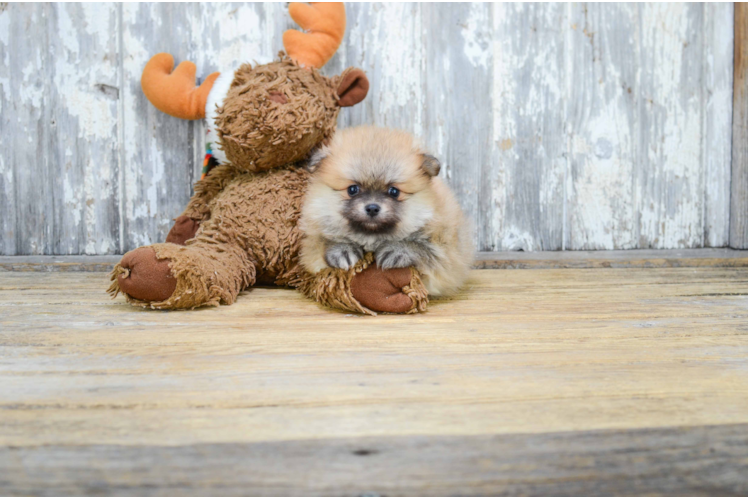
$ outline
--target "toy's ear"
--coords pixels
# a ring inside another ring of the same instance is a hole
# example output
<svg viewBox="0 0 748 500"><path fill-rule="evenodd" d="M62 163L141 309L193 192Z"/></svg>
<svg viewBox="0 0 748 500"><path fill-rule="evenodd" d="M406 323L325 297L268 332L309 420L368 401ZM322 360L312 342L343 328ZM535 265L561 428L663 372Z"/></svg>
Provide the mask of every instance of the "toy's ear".
<svg viewBox="0 0 748 500"><path fill-rule="evenodd" d="M369 83L368 79L363 71L357 68L350 68L343 73L336 91L339 97L338 104L342 107L352 106L362 101L367 95L369 88Z"/></svg>
<svg viewBox="0 0 748 500"><path fill-rule="evenodd" d="M435 157L431 155L427 154L423 154L423 161L421 167L429 177L434 177L438 175L440 171L441 167L439 160Z"/></svg>
<svg viewBox="0 0 748 500"><path fill-rule="evenodd" d="M321 163L329 154L329 150L327 146L321 146L311 152L310 156L309 156L304 164L304 168L313 174L317 170Z"/></svg>

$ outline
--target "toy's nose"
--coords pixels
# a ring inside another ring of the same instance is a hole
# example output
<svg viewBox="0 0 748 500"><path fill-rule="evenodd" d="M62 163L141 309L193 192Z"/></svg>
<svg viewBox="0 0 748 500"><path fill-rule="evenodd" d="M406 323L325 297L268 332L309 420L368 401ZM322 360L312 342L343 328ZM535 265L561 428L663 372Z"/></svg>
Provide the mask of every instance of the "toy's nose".
<svg viewBox="0 0 748 500"><path fill-rule="evenodd" d="M373 217L377 216L380 211L380 206L377 204L370 204L365 207L365 210L368 216Z"/></svg>
<svg viewBox="0 0 748 500"><path fill-rule="evenodd" d="M269 99L280 104L286 104L287 102L287 97L282 93L275 91L271 91L273 92L269 92Z"/></svg>

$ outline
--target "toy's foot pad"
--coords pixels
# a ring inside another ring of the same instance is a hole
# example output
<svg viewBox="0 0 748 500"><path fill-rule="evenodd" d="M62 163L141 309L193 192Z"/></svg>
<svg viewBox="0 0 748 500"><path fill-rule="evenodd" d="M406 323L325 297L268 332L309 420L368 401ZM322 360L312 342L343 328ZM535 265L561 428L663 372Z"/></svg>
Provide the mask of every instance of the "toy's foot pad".
<svg viewBox="0 0 748 500"><path fill-rule="evenodd" d="M153 302L161 302L167 300L173 293L176 288L177 280L172 275L167 258L159 261L153 248L147 247L141 247L125 254L119 265L125 271L117 276L117 281L121 290L129 296L142 301Z"/></svg>
<svg viewBox="0 0 748 500"><path fill-rule="evenodd" d="M409 268L382 270L378 268L375 263L360 272L351 279L351 293L362 305L376 312L405 313L414 308L413 300L406 292L411 282L411 272Z"/></svg>
<svg viewBox="0 0 748 500"><path fill-rule="evenodd" d="M166 243L171 243L179 245L184 245L186 241L193 238L199 228L200 223L187 216L183 215L176 218L173 226L166 237Z"/></svg>

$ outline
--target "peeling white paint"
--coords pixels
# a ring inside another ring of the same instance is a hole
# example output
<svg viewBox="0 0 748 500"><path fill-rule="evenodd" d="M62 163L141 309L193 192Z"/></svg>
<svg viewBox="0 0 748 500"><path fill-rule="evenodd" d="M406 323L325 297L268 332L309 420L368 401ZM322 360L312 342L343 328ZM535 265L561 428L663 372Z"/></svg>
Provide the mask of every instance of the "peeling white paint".
<svg viewBox="0 0 748 500"><path fill-rule="evenodd" d="M65 104L71 115L79 119L78 123L83 136L89 138L111 139L114 135L116 125L116 121L112 120L112 106L110 102L104 98L94 95L89 92L75 88L68 87L64 99Z"/></svg>
<svg viewBox="0 0 748 500"><path fill-rule="evenodd" d="M68 11L76 4L62 4L58 10L60 23L59 37L65 50L64 54L59 54L55 61L55 83L64 106L71 116L78 118L79 133L83 137L111 140L117 123L114 106L110 97L97 90L96 85L107 84L114 88L117 84L116 79L117 69L115 60L99 61L98 67L89 67L80 65L78 37L92 36L106 43L106 27L112 25L110 16L114 15L113 9L101 9L92 4L80 4L86 19L83 27L76 29ZM93 42L97 47L100 42Z"/></svg>
<svg viewBox="0 0 748 500"><path fill-rule="evenodd" d="M65 209L69 211L73 218L73 223L76 228L81 222L81 199L82 194L80 191L80 186L76 183L71 182L70 178L66 175L63 181L63 189Z"/></svg>
<svg viewBox="0 0 748 500"><path fill-rule="evenodd" d="M648 172L643 173L652 179L638 186L637 200L640 200L640 243L656 248L676 248L701 246L703 231L702 225L701 146L702 119L698 75L684 70L684 56L694 29L701 24L695 16L702 11L700 6L687 6L683 4L642 4L642 50L650 59L652 66L642 87L648 101L646 108L649 114L648 119L644 122L646 142L642 146Z"/></svg>
<svg viewBox="0 0 748 500"><path fill-rule="evenodd" d="M265 28L261 23L258 13L254 9L242 8L236 4L201 4L203 11L202 30L203 36L199 42L202 46L200 48L216 67L223 71L232 71L241 64L246 62L263 64L272 61L282 47L277 47L273 53L266 45Z"/></svg>
<svg viewBox="0 0 748 500"><path fill-rule="evenodd" d="M463 26L464 46L464 53L468 60L475 66L486 68L491 55L490 49L491 41L491 34L483 32L480 27L484 14L483 9L481 4L470 4L470 11L469 16L466 22Z"/></svg>
<svg viewBox="0 0 748 500"><path fill-rule="evenodd" d="M66 4L57 9L57 14L59 29L56 34L61 44L69 53L76 54L80 53L80 47L78 41L78 35L82 30L86 30L86 26L82 26L81 20L77 19L74 21L70 15L69 10L76 7L72 4Z"/></svg>
<svg viewBox="0 0 748 500"><path fill-rule="evenodd" d="M0 116L3 112L3 102L10 100L11 93L11 89L10 78L6 77L0 76L0 91L2 91L2 96L0 99Z"/></svg>
<svg viewBox="0 0 748 500"><path fill-rule="evenodd" d="M637 15L635 4L616 5L614 9L603 5L588 5L572 8L570 24L577 27L569 32L574 64L568 79L569 113L579 118L570 123L570 157L567 190L568 250L588 250L612 248L632 248L636 246L634 184L637 161L636 146L638 140L635 101L636 84L631 74L636 62L630 55L636 53L636 40L630 34ZM621 28L615 32L606 28L615 24ZM610 54L609 58L599 58L600 53Z"/></svg>
<svg viewBox="0 0 748 500"><path fill-rule="evenodd" d="M493 121L491 142L498 149L496 153L497 161L494 168L495 172L490 184L493 209L488 218L494 234L491 251L505 248L502 236L505 232L505 225L507 202L507 181L512 164L517 158L517 152L511 148L501 148L500 144L510 144L503 141L516 141L516 123L514 115L505 111L516 106L515 98L516 82L510 70L517 65L511 45L511 38L507 36L495 36L492 45L492 58L493 80L491 100ZM511 20L508 4L494 4L492 17L493 33L498 34L505 33Z"/></svg>
<svg viewBox="0 0 748 500"><path fill-rule="evenodd" d="M391 3L369 4L364 9L357 5L360 18L350 24L349 35L352 40L363 40L362 58L354 63L373 77L369 95L375 104L373 122L378 125L409 129L417 136L423 136L424 127L422 122L423 110L423 98L421 90L424 84L423 77L424 49L420 35L423 29L421 12L418 4ZM403 23L391 22L396 19Z"/></svg>
<svg viewBox="0 0 748 500"><path fill-rule="evenodd" d="M501 238L501 248L506 251L533 251L538 250L535 246L535 237L529 232L514 226L510 226L505 229Z"/></svg>
<svg viewBox="0 0 748 500"><path fill-rule="evenodd" d="M0 12L0 44L8 47L10 40L10 25L11 19L9 10L4 10L6 11ZM5 60L7 61L7 57Z"/></svg>
<svg viewBox="0 0 748 500"><path fill-rule="evenodd" d="M128 236L135 246L151 244L150 233L142 231L141 227L147 224L151 216L149 210L157 200L155 196L149 201L145 193L141 193L140 185L155 190L152 169L159 167L158 162L164 162L157 150L151 133L147 134L149 141L144 143L141 139L143 131L141 127L154 127L147 116L152 116L158 111L147 109L148 115L141 114L145 111L137 107L139 85L133 85L133 80L137 81L148 59L153 55L146 47L142 37L148 35L137 29L139 14L158 19L153 12L157 6L142 4L123 4L123 45L129 50L123 61L123 69L126 75L125 88L121 89L121 97L124 101L124 163L124 218L133 228ZM148 164L143 164L143 158L149 158ZM154 190L147 195L155 194Z"/></svg>
<svg viewBox="0 0 748 500"><path fill-rule="evenodd" d="M22 84L18 88L18 92L21 99L24 103L28 103L35 108L40 108L44 97L44 89L40 81L39 74L41 66L40 56L37 53L36 61L28 61L22 70Z"/></svg>
<svg viewBox="0 0 748 500"><path fill-rule="evenodd" d="M520 233L532 235L533 243L524 245L536 249L561 249L563 225L563 182L566 166L564 136L564 108L563 104L565 75L563 65L563 6L555 4L493 4L493 81L492 98L493 128L492 143L495 149L497 175L490 185L495 201L493 211L488 218L494 235L492 249L508 249L507 245L517 240L515 236ZM514 227L513 237L508 237L510 227Z"/></svg>
<svg viewBox="0 0 748 500"><path fill-rule="evenodd" d="M0 174L3 178L4 192L5 196L9 199L12 197L13 193L12 191L14 183L13 170L5 161L4 155L0 155Z"/></svg>
<svg viewBox="0 0 748 500"><path fill-rule="evenodd" d="M0 89L2 92L2 98L0 98L0 114L3 114L3 102L10 99L10 92L11 90L10 79L10 14L7 10L0 13L0 53L2 56L2 64L0 68Z"/></svg>
<svg viewBox="0 0 748 500"><path fill-rule="evenodd" d="M118 25L116 6L108 4L66 4L55 6L57 26L51 51L54 71L50 98L55 100L54 127L67 131L72 137L59 144L65 148L60 159L65 165L62 182L61 197L65 207L60 216L71 237L54 243L58 252L96 254L117 251L112 242L113 223L111 211L114 184L112 178L117 157L113 142L118 137L117 130L118 121L117 106L119 68L112 28Z"/></svg>
<svg viewBox="0 0 748 500"><path fill-rule="evenodd" d="M113 25L111 17L114 15L115 11L105 4L97 3L84 3L80 5L83 13L85 24L85 29L88 34L95 36L95 40L97 44L105 46L112 36L111 28Z"/></svg>
<svg viewBox="0 0 748 500"><path fill-rule="evenodd" d="M633 163L626 153L631 147L625 115L613 108L597 110L600 114L591 119L585 129L588 137L574 135L572 156L575 160L575 176L571 187L574 201L573 206L572 237L568 247L575 249L630 248L635 246L633 224L635 209L632 203L633 189L632 183Z"/></svg>

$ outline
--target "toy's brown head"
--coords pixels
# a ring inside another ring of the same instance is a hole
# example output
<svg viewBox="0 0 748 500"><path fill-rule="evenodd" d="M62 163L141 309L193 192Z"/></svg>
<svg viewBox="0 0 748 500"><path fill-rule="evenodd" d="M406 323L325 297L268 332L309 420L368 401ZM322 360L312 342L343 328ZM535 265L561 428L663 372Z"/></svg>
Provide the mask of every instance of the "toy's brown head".
<svg viewBox="0 0 748 500"><path fill-rule="evenodd" d="M292 59L281 55L280 61L254 67L245 63L236 72L223 104L217 111L215 120L220 146L230 163L245 170L255 171L273 168L303 159L313 147L328 140L334 132L340 105L353 105L363 99L369 83L362 71L357 69L349 69L340 76L332 78L323 77L315 68L304 68ZM358 93L357 97L350 99L351 93Z"/></svg>
<svg viewBox="0 0 748 500"><path fill-rule="evenodd" d="M199 119L208 116L210 128L214 130L218 158L246 171L259 171L279 167L305 158L316 145L327 142L334 131L340 107L351 106L363 100L368 91L369 84L363 71L351 67L332 79L324 76L317 71L336 51L345 30L345 13L343 5L331 3L309 5L293 3L288 7L292 17L307 33L289 30L284 34L284 43L288 56L281 53L279 61L253 67L246 63L231 75L221 76L217 73L210 75L200 87L194 87L195 67L192 62L182 62L172 74L173 58L167 54L158 54L146 65L141 82L145 94L157 108L171 115L187 119Z"/></svg>

